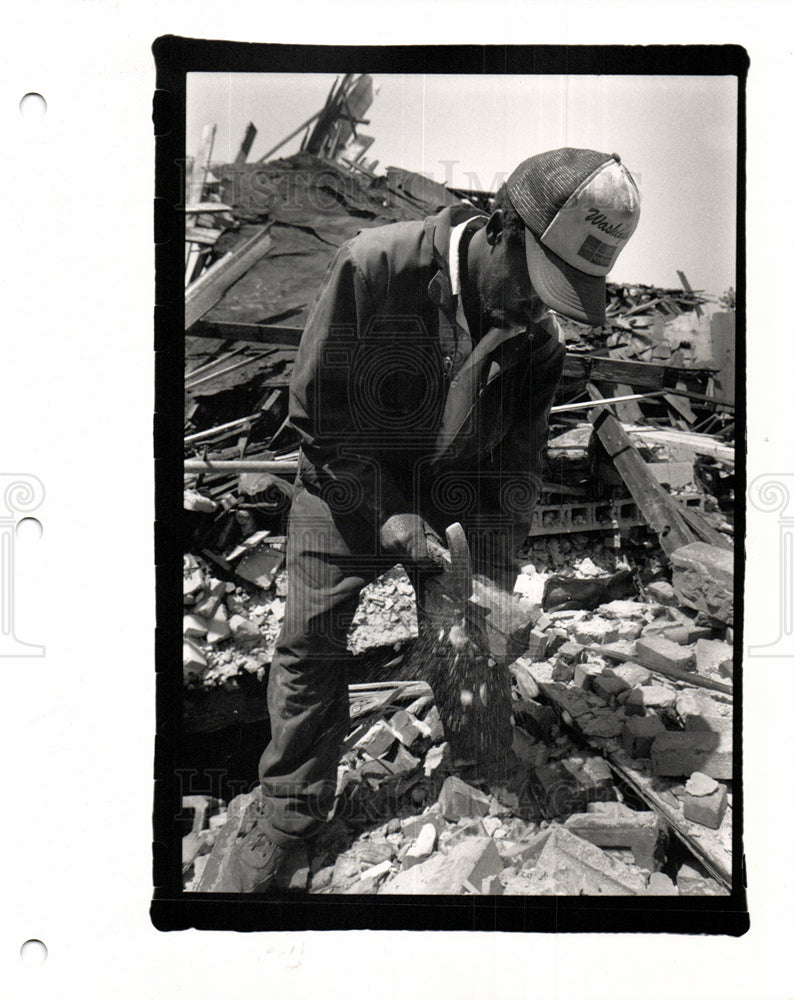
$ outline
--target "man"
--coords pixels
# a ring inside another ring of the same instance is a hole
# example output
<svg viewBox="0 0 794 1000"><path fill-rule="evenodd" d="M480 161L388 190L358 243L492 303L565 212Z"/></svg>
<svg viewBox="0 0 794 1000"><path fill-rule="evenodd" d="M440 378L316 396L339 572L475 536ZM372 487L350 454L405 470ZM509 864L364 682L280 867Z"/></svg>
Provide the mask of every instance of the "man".
<svg viewBox="0 0 794 1000"><path fill-rule="evenodd" d="M604 325L605 277L637 225L640 194L618 156L567 147L528 158L515 169L498 195L490 218L462 204L424 220L365 230L339 249L328 268L302 338L291 385L290 418L302 441L298 483L290 518L287 562L289 587L284 623L270 672L267 694L272 736L260 762L262 810L254 828L238 840L220 891L265 892L290 849L317 830L333 803L340 747L349 725L345 638L362 586L399 561L418 578L434 566L427 543L453 521L464 523L477 569L515 576L515 551L528 534L548 429L548 415L562 371L564 349L553 310L585 323Z"/></svg>

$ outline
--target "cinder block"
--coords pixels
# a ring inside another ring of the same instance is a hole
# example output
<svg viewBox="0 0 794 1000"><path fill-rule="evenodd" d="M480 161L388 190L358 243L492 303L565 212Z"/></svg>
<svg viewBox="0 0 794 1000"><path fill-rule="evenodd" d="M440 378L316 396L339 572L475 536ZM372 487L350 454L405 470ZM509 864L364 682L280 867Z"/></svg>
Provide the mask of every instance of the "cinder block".
<svg viewBox="0 0 794 1000"><path fill-rule="evenodd" d="M731 780L733 775L732 750L732 739L726 734L710 732L692 732L668 731L655 738L651 748L652 773L657 776L689 776L696 770L720 780Z"/></svg>
<svg viewBox="0 0 794 1000"><path fill-rule="evenodd" d="M630 816L624 815L617 819L607 815L587 812L570 816L565 823L565 828L598 847L630 848L638 865L653 870L656 864L656 860L662 856L664 844L664 826L656 812L635 812Z"/></svg>
<svg viewBox="0 0 794 1000"><path fill-rule="evenodd" d="M686 606L702 612L728 625L733 625L734 552L702 542L695 542L677 549L670 557L673 568L673 587L680 602Z"/></svg>
<svg viewBox="0 0 794 1000"><path fill-rule="evenodd" d="M634 716L626 720L623 731L623 742L626 752L633 758L649 758L651 754L651 747L655 738L666 730L664 725L657 715L648 715L646 716Z"/></svg>
<svg viewBox="0 0 794 1000"><path fill-rule="evenodd" d="M695 661L695 655L693 647L684 647L660 635L642 636L636 641L635 648L637 661L642 665L650 669L661 669L672 668L677 670L688 671L694 669Z"/></svg>
<svg viewBox="0 0 794 1000"><path fill-rule="evenodd" d="M548 637L543 630L536 627L531 629L528 639L527 649L525 654L531 661L542 660L545 656L548 643Z"/></svg>
<svg viewBox="0 0 794 1000"><path fill-rule="evenodd" d="M447 820L456 821L462 818L472 818L488 815L490 808L490 798L482 792L464 782L456 776L452 775L445 779L438 800L442 814Z"/></svg>
<svg viewBox="0 0 794 1000"><path fill-rule="evenodd" d="M727 790L725 786L720 784L717 789L709 795L699 796L685 794L683 805L684 809L684 818L712 829L719 829L727 809Z"/></svg>
<svg viewBox="0 0 794 1000"><path fill-rule="evenodd" d="M578 662L583 652L583 647L580 643L569 640L560 647L557 652L558 659L562 659L569 663L574 664Z"/></svg>

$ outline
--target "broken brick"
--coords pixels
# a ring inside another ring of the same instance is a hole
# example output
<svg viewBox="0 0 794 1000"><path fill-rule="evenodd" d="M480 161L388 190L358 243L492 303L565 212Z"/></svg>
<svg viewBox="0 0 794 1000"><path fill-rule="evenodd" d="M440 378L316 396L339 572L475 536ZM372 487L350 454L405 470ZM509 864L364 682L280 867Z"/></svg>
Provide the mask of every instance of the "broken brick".
<svg viewBox="0 0 794 1000"><path fill-rule="evenodd" d="M256 626L241 615L233 615L229 621L229 628L236 643L244 648L250 649L258 645L262 642L262 636L259 630Z"/></svg>
<svg viewBox="0 0 794 1000"><path fill-rule="evenodd" d="M635 688L631 691L625 703L626 716L637 715L643 715L648 708L661 709L672 708L676 702L676 693L673 689L660 685L649 685Z"/></svg>
<svg viewBox="0 0 794 1000"><path fill-rule="evenodd" d="M404 870L424 861L432 854L435 847L438 834L436 829L433 823L425 823L416 839L404 856L402 863Z"/></svg>
<svg viewBox="0 0 794 1000"><path fill-rule="evenodd" d="M447 827L447 823L442 815L437 803L432 806L424 813L418 816L410 817L402 821L402 833L405 838L409 840L414 840L425 826L429 824L433 826L439 836Z"/></svg>
<svg viewBox="0 0 794 1000"><path fill-rule="evenodd" d="M577 663L574 669L573 683L585 691L593 690L593 679L601 674L602 668L597 665L589 663Z"/></svg>
<svg viewBox="0 0 794 1000"><path fill-rule="evenodd" d="M726 734L710 732L692 732L668 731L655 738L651 748L652 773L656 776L689 776L695 771L699 771L712 777L723 780L731 780L733 773L732 748L732 738Z"/></svg>
<svg viewBox="0 0 794 1000"><path fill-rule="evenodd" d="M371 728L358 742L356 746L364 750L373 757L377 758L386 753L395 741L395 734L383 720L378 720Z"/></svg>
<svg viewBox="0 0 794 1000"><path fill-rule="evenodd" d="M657 604L665 606L676 606L677 600L674 588L667 580L657 580L650 583L646 586L646 593L649 599Z"/></svg>
<svg viewBox="0 0 794 1000"><path fill-rule="evenodd" d="M673 568L673 586L680 603L729 625L733 625L733 597L734 585L733 572L734 552L702 542L695 542L675 550L670 557Z"/></svg>
<svg viewBox="0 0 794 1000"><path fill-rule="evenodd" d="M403 745L409 748L421 734L421 730L417 725L417 720L409 713L403 709L399 709L389 720L389 726Z"/></svg>
<svg viewBox="0 0 794 1000"><path fill-rule="evenodd" d="M601 644L615 642L618 638L618 624L614 621L596 616L587 620L575 623L571 626L570 633L577 642L583 645Z"/></svg>
<svg viewBox="0 0 794 1000"><path fill-rule="evenodd" d="M695 795L687 793L684 797L684 818L712 829L719 829L727 809L727 790L725 786L720 784L715 791L708 795Z"/></svg>
<svg viewBox="0 0 794 1000"><path fill-rule="evenodd" d="M655 896L664 895L679 895L677 885L666 875L660 872L655 872L651 874L648 885L642 894Z"/></svg>
<svg viewBox="0 0 794 1000"><path fill-rule="evenodd" d="M665 726L656 714L646 716L632 716L626 720L623 730L623 742L626 752L633 758L649 758L653 741L657 736L665 731Z"/></svg>
<svg viewBox="0 0 794 1000"><path fill-rule="evenodd" d="M200 648L189 638L183 639L183 676L186 681L200 676L207 665L207 660Z"/></svg>
<svg viewBox="0 0 794 1000"><path fill-rule="evenodd" d="M493 840L487 837L474 837L461 840L446 856L437 852L427 860L401 872L383 887L382 894L439 894L460 895L464 890L464 884L469 883L474 891L481 892L484 880L501 873L504 864Z"/></svg>
<svg viewBox="0 0 794 1000"><path fill-rule="evenodd" d="M651 673L645 668L636 663L628 662L616 666L603 669L604 676L614 676L624 681L628 688L632 688L647 684L651 679Z"/></svg>
<svg viewBox="0 0 794 1000"><path fill-rule="evenodd" d="M562 659L572 664L578 662L584 650L582 644L569 640L562 645L557 651L557 655L558 659Z"/></svg>
<svg viewBox="0 0 794 1000"><path fill-rule="evenodd" d="M556 714L553 708L525 698L515 706L515 715L520 718L522 723L532 736L545 742L552 742L560 732Z"/></svg>
<svg viewBox="0 0 794 1000"><path fill-rule="evenodd" d="M722 673L724 667L728 667L732 677L733 649L732 644L719 640L698 639L695 648L696 663L698 672L706 674L713 673Z"/></svg>
<svg viewBox="0 0 794 1000"><path fill-rule="evenodd" d="M446 778L442 787L438 800L442 813L447 820L456 821L462 818L477 817L488 815L490 807L490 801L489 797L477 789L467 784L455 775Z"/></svg>
<svg viewBox="0 0 794 1000"><path fill-rule="evenodd" d="M702 639L709 639L712 633L710 628L684 624L672 626L663 630L663 635L671 641L683 646L691 645Z"/></svg>
<svg viewBox="0 0 794 1000"><path fill-rule="evenodd" d="M650 669L658 669L663 670L669 668L684 671L688 671L694 668L695 660L694 649L682 646L660 635L650 635L638 639L635 646L636 658L640 664Z"/></svg>
<svg viewBox="0 0 794 1000"><path fill-rule="evenodd" d="M609 703L623 691L628 689L629 685L620 678L600 675L593 678L592 683L592 691Z"/></svg>

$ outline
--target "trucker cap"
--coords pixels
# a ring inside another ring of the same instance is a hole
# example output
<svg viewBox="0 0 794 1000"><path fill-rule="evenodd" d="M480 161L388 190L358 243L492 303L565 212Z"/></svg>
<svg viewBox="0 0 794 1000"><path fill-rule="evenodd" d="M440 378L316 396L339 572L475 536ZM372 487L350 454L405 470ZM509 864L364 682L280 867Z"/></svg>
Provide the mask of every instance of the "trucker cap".
<svg viewBox="0 0 794 1000"><path fill-rule="evenodd" d="M640 212L640 197L636 183L617 155L576 148L562 148L531 157L519 164L507 180L507 192L514 207L525 224L526 256L530 279L541 300L549 307L576 320L593 325L605 325L605 279L622 249L636 228Z"/></svg>

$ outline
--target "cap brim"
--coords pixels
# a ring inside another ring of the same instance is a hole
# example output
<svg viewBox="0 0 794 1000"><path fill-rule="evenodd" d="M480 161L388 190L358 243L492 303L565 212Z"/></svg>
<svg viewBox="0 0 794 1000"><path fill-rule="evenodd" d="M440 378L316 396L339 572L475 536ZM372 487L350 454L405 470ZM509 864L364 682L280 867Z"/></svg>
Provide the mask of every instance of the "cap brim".
<svg viewBox="0 0 794 1000"><path fill-rule="evenodd" d="M530 279L535 290L543 302L550 308L580 322L596 326L605 326L606 280L605 276L591 276L571 266L540 243L530 229L525 227L526 260Z"/></svg>

